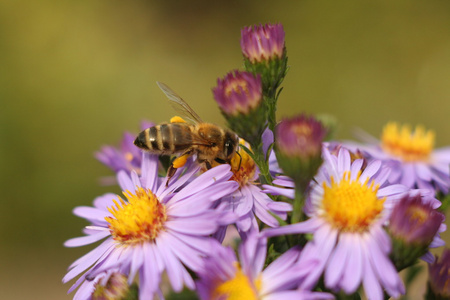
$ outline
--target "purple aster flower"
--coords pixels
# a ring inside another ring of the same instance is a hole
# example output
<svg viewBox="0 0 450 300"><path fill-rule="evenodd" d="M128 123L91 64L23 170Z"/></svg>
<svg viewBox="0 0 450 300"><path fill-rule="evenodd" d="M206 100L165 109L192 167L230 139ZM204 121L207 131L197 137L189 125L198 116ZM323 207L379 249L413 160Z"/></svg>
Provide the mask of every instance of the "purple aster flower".
<svg viewBox="0 0 450 300"><path fill-rule="evenodd" d="M244 27L241 31L241 47L244 57L254 63L270 60L276 58L281 59L285 54L285 33L282 24L267 24L263 25Z"/></svg>
<svg viewBox="0 0 450 300"><path fill-rule="evenodd" d="M382 227L386 221L393 206L397 202L410 190L406 187L398 184L392 185L388 184L389 169L383 168L381 162L377 161L371 162L362 170L364 161L360 159L352 160L349 152L342 148L336 156L332 155L327 148L323 148L324 163L313 181L304 209L309 219L304 222L264 231L264 236L307 233L313 234L313 240L307 243L302 252L300 260L317 260L319 263L300 286L307 288L313 287L324 272L325 286L333 290L342 290L348 294L354 293L362 283L367 296L371 299L383 299L383 287L392 297L397 297L404 292L404 286L394 266L388 256L391 250L391 240Z"/></svg>
<svg viewBox="0 0 450 300"><path fill-rule="evenodd" d="M239 246L239 261L232 248L226 248L217 243L214 244L214 249L209 257L205 258L203 268L198 272L197 291L201 300L249 299L248 300L258 299L263 300L288 299L335 299L331 294L313 292L303 289L296 289L303 279L315 266L315 261L303 262L300 268L297 264L300 253L299 248L295 247L286 252L263 270L266 254L267 241L263 238L257 238L254 232Z"/></svg>
<svg viewBox="0 0 450 300"><path fill-rule="evenodd" d="M211 208L214 201L231 193L238 187L237 183L229 180L232 175L229 165L221 165L210 170L190 181L199 168L195 163L179 169L167 187L158 177L158 156L144 153L140 178L134 170L129 176L125 171L119 171L117 178L126 200L110 194L99 197L94 202L94 207L79 207L74 210L75 214L91 222L91 226L87 226L84 231L87 236L71 239L64 244L68 247L74 247L86 245L105 239L99 246L73 263L62 282L67 282L85 271L69 291L73 290L85 280L93 280L97 275L110 270L116 270L128 276L128 283L132 283L135 277L139 273L140 291L139 299L153 299L153 295L160 292L159 286L163 271L167 272L168 277L174 291L180 291L185 284L188 288L194 288L194 282L186 268L196 271L201 267L201 256L211 252L210 235L215 233L218 227L235 222L234 216L224 212L220 207L216 209Z"/></svg>
<svg viewBox="0 0 450 300"><path fill-rule="evenodd" d="M358 147L372 158L381 160L392 169L389 179L390 182L403 184L411 188L425 188L433 190L438 190L446 194L449 192L450 182L450 147L433 150L435 135L433 131L427 131L421 126L417 126L413 132L408 125L399 126L397 123L391 122L384 127L380 141L363 133L359 134L368 143L364 145L355 145L349 144L348 147Z"/></svg>
<svg viewBox="0 0 450 300"><path fill-rule="evenodd" d="M259 175L259 170L252 158L241 147L238 151L240 155L235 155L231 161L233 176L231 179L239 183L239 188L233 193L222 198L221 203L230 210L234 212L238 217L236 225L241 234L247 232L251 229L257 228L258 226L255 216L265 224L271 227L275 227L279 226L277 219L271 214L273 214L284 220L287 216L287 212L292 210L292 206L289 203L273 201L267 194L263 193L257 182ZM242 139L240 143L244 143ZM246 146L249 147L248 143Z"/></svg>
<svg viewBox="0 0 450 300"><path fill-rule="evenodd" d="M248 72L242 72L235 70L234 72L230 72L222 79L217 79L217 86L213 90L214 97L218 104L221 110L225 115L234 116L241 114L245 115L259 106L262 101L262 84L260 75L256 76Z"/></svg>

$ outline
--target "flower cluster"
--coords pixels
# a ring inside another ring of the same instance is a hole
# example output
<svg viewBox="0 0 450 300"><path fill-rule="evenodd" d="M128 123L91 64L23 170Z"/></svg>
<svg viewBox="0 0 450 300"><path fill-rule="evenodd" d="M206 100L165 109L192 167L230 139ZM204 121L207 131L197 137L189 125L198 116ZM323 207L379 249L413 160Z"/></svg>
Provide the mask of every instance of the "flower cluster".
<svg viewBox="0 0 450 300"><path fill-rule="evenodd" d="M188 293L198 299L226 300L255 299L336 299L355 299L362 290L369 299L381 300L389 296L398 297L408 291L399 274L401 270L413 267L420 258L429 263L430 281L426 297L449 297L449 251L445 251L441 260L435 258L428 250L445 245L439 234L446 230L444 211L438 210L450 191L450 148L433 150L435 134L419 126L413 131L407 126L390 123L383 130L381 141L370 139L371 143L327 141L334 128L305 113L277 121L275 113L282 82L287 73L287 55L284 30L280 23L245 27L241 33L241 44L245 70L234 70L218 80L213 95L230 128L203 123L185 102L165 85L158 84L170 99L198 123L187 123L178 116L159 126L148 122L138 136L126 133L119 148L106 146L96 153L97 159L114 171L114 178L107 183L119 185L121 195L108 193L94 199L92 207L76 207L73 213L90 223L83 230L84 236L66 240L65 247L75 247L98 243L96 247L70 265L63 282L76 280L68 292L76 291L73 299L164 299L168 294Z"/></svg>

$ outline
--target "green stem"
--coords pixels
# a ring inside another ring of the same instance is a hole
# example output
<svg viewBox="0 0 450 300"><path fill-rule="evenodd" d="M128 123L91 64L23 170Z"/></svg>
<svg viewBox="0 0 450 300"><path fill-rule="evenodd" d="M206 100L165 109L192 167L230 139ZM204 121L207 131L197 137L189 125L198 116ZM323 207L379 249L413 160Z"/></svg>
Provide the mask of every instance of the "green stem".
<svg viewBox="0 0 450 300"><path fill-rule="evenodd" d="M302 221L305 220L305 215L303 212L303 208L305 201L305 197L303 192L301 192L297 187L295 190L295 198L293 204L293 210L291 218L291 224L294 224Z"/></svg>

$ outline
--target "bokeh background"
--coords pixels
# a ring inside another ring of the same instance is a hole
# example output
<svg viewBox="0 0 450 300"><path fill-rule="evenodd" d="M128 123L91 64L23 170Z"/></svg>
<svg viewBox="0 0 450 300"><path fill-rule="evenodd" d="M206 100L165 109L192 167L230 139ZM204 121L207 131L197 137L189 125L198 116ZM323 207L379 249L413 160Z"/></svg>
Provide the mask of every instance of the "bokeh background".
<svg viewBox="0 0 450 300"><path fill-rule="evenodd" d="M436 130L438 147L450 145L450 127L448 123L450 112L450 1L361 1L357 0L339 1L302 0L298 1L147 1L55 0L27 1L1 0L0 5L0 180L2 195L0 206L0 299L71 299L65 294L70 284L62 285L61 280L69 264L91 248L67 249L62 246L64 240L80 235L85 222L71 214L74 206L91 204L93 198L105 192L119 192L116 187L100 186L99 178L112 174L93 158L93 153L105 144L117 144L124 131L139 132L140 120L167 121L174 113L155 84L157 80L167 83L190 103L204 119L223 125L224 121L213 100L211 90L217 78L242 65L239 41L241 27L257 23L281 22L285 29L290 68L279 103L278 117L287 116L300 112L333 114L339 122L338 138L351 138L352 128L359 127L378 137L383 125L389 121L419 123ZM408 299L420 299L424 286L417 283L417 291Z"/></svg>

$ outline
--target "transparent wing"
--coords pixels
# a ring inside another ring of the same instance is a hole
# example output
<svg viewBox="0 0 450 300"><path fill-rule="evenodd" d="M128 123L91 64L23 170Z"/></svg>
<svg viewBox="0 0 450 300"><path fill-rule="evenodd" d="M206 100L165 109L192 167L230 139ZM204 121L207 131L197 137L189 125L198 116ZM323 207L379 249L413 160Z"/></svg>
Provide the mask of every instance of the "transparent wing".
<svg viewBox="0 0 450 300"><path fill-rule="evenodd" d="M171 105L173 106L175 110L181 113L187 117L190 120L195 123L204 123L201 119L189 105L177 94L170 88L165 84L161 82L157 82L157 84L167 97L170 101Z"/></svg>

